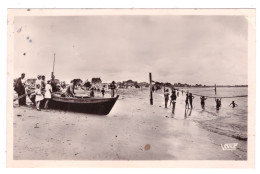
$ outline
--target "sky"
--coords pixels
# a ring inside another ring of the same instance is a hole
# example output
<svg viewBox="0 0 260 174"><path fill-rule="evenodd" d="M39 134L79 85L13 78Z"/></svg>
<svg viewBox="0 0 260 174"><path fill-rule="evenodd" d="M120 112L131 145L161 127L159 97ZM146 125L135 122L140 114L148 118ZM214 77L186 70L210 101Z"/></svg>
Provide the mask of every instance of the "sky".
<svg viewBox="0 0 260 174"><path fill-rule="evenodd" d="M84 81L93 77L100 77L103 82L119 81L123 81L131 79L140 82L144 81L149 82L149 72L151 72L154 81L176 83L201 84L211 85L215 84L222 85L238 85L247 84L247 58L248 36L247 21L244 16L55 16L47 16L35 17L15 17L14 24L14 76L19 77L21 73L25 73L27 78L33 78L40 74L45 75L47 79L50 79L53 66L54 52L55 54L55 68L54 73L57 79L68 81L75 78L80 78Z"/></svg>

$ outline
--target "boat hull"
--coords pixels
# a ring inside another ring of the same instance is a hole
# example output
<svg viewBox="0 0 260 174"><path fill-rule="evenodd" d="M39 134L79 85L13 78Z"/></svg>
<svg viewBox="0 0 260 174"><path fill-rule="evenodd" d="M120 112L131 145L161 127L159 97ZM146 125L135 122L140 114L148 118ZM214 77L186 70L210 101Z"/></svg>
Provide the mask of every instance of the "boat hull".
<svg viewBox="0 0 260 174"><path fill-rule="evenodd" d="M74 99L76 98L57 97L52 97L52 98L49 102L49 103L48 107L51 109L57 109L61 110L79 112L93 114L102 115L106 115L110 112L117 100L119 96L118 96L114 98L82 98Z"/></svg>
<svg viewBox="0 0 260 174"><path fill-rule="evenodd" d="M111 98L95 97L76 97L61 97L61 93L53 93L51 98L48 104L48 108L51 109L56 109L61 110L78 112L85 113L101 115L108 115L111 110L119 97L119 94L115 97ZM45 99L41 101L40 107L43 108L45 104L46 100L47 99ZM35 96L30 96L30 100L34 103L35 103Z"/></svg>

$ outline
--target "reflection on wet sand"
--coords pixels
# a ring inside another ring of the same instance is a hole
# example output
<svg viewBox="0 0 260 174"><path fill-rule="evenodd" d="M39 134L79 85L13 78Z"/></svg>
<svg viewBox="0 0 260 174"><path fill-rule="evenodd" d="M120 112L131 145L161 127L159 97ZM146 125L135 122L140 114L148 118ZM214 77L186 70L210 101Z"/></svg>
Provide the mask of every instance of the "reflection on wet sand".
<svg viewBox="0 0 260 174"><path fill-rule="evenodd" d="M186 120L186 118L191 116L192 112L192 108L190 109L185 108L184 120L185 118Z"/></svg>

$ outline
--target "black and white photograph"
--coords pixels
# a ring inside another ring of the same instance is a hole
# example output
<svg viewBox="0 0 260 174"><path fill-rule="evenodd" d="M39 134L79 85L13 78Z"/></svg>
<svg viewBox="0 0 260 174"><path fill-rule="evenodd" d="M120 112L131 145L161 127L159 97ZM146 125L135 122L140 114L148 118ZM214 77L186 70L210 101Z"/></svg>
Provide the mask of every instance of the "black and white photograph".
<svg viewBox="0 0 260 174"><path fill-rule="evenodd" d="M113 161L180 161L184 162L195 161L207 161L252 162L254 126L250 126L255 118L255 112L249 109L254 107L254 91L250 92L254 83L254 69L249 67L256 60L252 51L255 29L254 10L243 11L228 9L216 13L216 10L207 10L192 9L184 11L172 9L164 10L133 10L127 9L112 13L108 10L86 10L79 16L79 10L72 10L66 14L64 10L14 9L8 11L10 15L8 19L8 52L8 70L10 74L8 83L9 89L9 138L10 158L16 162L29 160L36 161Z"/></svg>

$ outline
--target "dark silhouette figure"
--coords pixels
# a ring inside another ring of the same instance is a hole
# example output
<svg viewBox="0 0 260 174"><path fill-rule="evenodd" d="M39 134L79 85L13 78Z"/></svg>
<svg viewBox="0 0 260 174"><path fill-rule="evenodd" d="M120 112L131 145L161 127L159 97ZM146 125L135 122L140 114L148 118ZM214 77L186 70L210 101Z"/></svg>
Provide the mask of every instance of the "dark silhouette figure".
<svg viewBox="0 0 260 174"><path fill-rule="evenodd" d="M177 96L176 95L176 91L174 91L176 90L172 91L171 99L172 107L172 112L174 115L175 111L175 107Z"/></svg>
<svg viewBox="0 0 260 174"><path fill-rule="evenodd" d="M221 98L217 99L215 98L216 106L216 108L218 111L221 106Z"/></svg>
<svg viewBox="0 0 260 174"><path fill-rule="evenodd" d="M169 97L170 94L168 89L167 88L164 92L165 104L165 108L167 108Z"/></svg>
<svg viewBox="0 0 260 174"><path fill-rule="evenodd" d="M201 99L201 105L202 109L205 109L205 100L208 98L203 96L199 98Z"/></svg>
<svg viewBox="0 0 260 174"><path fill-rule="evenodd" d="M94 97L94 88L91 88L90 97Z"/></svg>
<svg viewBox="0 0 260 174"><path fill-rule="evenodd" d="M232 108L236 108L234 107L239 106L234 102L236 101L232 101L230 105L228 106L232 105Z"/></svg>
<svg viewBox="0 0 260 174"><path fill-rule="evenodd" d="M101 92L104 98L105 91L103 87L101 91Z"/></svg>
<svg viewBox="0 0 260 174"><path fill-rule="evenodd" d="M189 94L187 92L185 102L185 108L188 108L189 110Z"/></svg>
<svg viewBox="0 0 260 174"><path fill-rule="evenodd" d="M192 96L192 93L189 94L189 99L190 107L193 108L193 107L192 103L194 98L196 97Z"/></svg>
<svg viewBox="0 0 260 174"><path fill-rule="evenodd" d="M17 92L18 96L19 97L25 94L25 82L24 77L25 79L25 74L23 73L22 72L21 77L18 78L14 87L14 90ZM23 97L18 100L19 105L26 105L26 97Z"/></svg>
<svg viewBox="0 0 260 174"><path fill-rule="evenodd" d="M113 82L110 84L111 93L111 97L114 97L116 88L115 81L111 81Z"/></svg>

